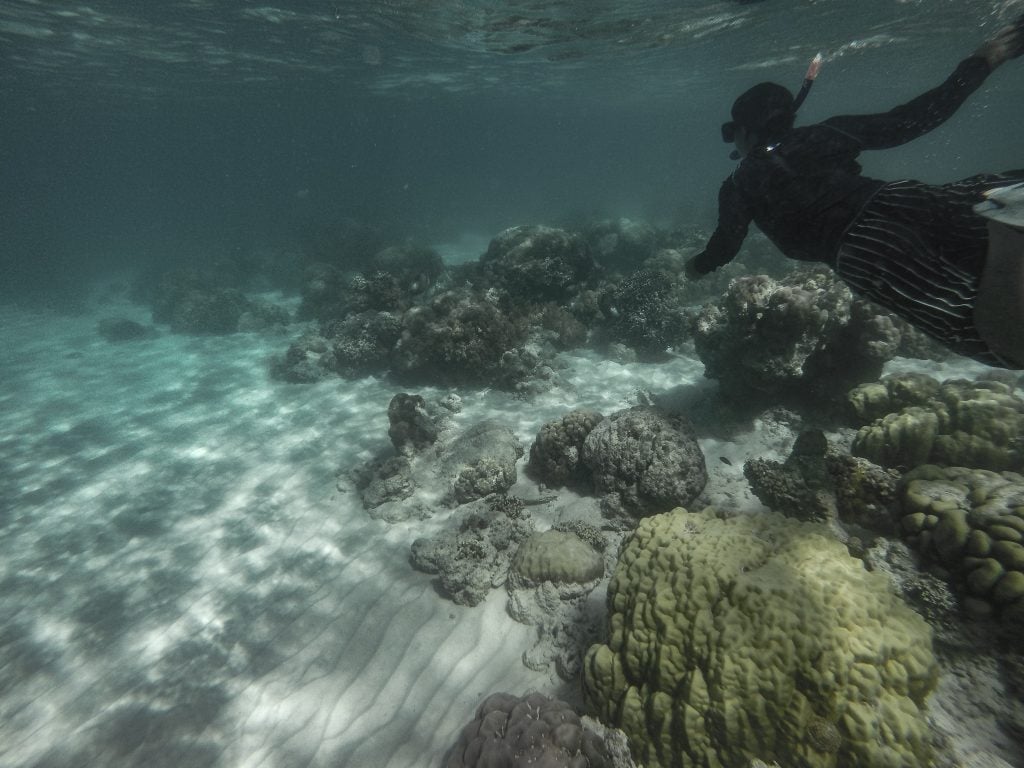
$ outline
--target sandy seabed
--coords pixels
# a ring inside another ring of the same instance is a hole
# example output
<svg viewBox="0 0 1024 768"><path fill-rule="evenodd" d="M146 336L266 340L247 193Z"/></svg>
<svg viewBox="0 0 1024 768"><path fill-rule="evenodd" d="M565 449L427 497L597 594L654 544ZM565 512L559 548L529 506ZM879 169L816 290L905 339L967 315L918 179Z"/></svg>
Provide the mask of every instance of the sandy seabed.
<svg viewBox="0 0 1024 768"><path fill-rule="evenodd" d="M520 661L536 633L507 616L503 589L472 609L456 605L440 595L431 577L409 567L411 541L440 532L454 512L440 507L431 519L391 524L369 518L353 493L338 489L337 474L388 449L386 405L399 389L374 378L291 385L271 380L267 361L286 347L289 337L249 334L200 338L163 333L141 342L110 344L95 332L98 319L114 316L149 321L140 307L112 302L75 316L0 307L0 577L0 766L216 766L408 768L435 767L483 698L496 691L538 691L571 699L578 693L554 675L530 671ZM494 417L511 426L527 447L543 422L583 406L607 414L636 403L636 392L678 393L707 387L700 362L683 356L662 365L619 365L588 353L561 357L560 387L525 402L499 391L463 391L459 426ZM793 437L755 430L733 441L702 439L711 478L704 500L738 509L759 509L742 478L742 461L754 455L784 458ZM573 506L556 504L534 516L539 528L558 521ZM929 367L934 376L973 375L974 363ZM446 392L426 387L415 390L429 399ZM921 364L896 361L890 370Z"/></svg>

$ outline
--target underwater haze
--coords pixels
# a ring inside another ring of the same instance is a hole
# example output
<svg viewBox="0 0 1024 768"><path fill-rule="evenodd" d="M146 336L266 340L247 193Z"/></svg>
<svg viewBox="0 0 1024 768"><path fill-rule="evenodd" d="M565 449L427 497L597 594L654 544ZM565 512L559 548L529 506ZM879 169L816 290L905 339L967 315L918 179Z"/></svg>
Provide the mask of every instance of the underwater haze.
<svg viewBox="0 0 1024 768"><path fill-rule="evenodd" d="M0 87L2 94L0 213L5 293L43 289L105 269L284 240L347 215L401 236L443 243L471 230L487 238L506 226L595 213L712 228L716 188L732 166L717 131L736 92L759 80L774 79L795 90L811 57L820 50L827 63L800 121L815 121L836 113L886 109L941 81L957 61L1014 12L1009 3L978 0L903 1L767 0L760 2L316 2L269 5L210 2L56 4L13 0L0 5ZM1006 166L1024 105L1024 81L1000 71L951 123L907 148L868 162L867 172L937 181Z"/></svg>
<svg viewBox="0 0 1024 768"><path fill-rule="evenodd" d="M736 166L719 134L735 95L764 79L797 89L815 53L825 62L797 125L844 113L882 112L941 82L982 41L1024 11L1024 0L366 0L0 0L0 768L435 768L475 764L450 751L490 694L541 692L583 712L581 653L607 639L609 579L628 528L593 488L540 480L526 469L545 425L662 408L697 424L679 431L701 491L644 513L712 506L729 515L769 513L746 476L745 463L785 461L805 426L845 451L857 432L834 415L848 388L889 374L976 379L992 369L912 339L897 349L893 317L852 310L850 293L816 272L783 285L782 318L830 328L824 363L742 398L708 372L716 353L723 382L732 356L763 361L759 337L697 353L694 317L747 273L778 289L788 266L767 239L753 233L736 261L695 288L678 271L715 227L718 187ZM1017 660L1016 694L983 629L963 619L951 586L929 574L945 591L947 612L934 622L943 674L926 713L938 759L896 765L1024 767L1024 664ZM1024 59L996 71L950 121L903 148L861 156L867 176L940 182L1024 165ZM516 592L511 553L526 530L555 528L589 555L591 580ZM482 264L524 232L581 270L562 283ZM980 382L976 392L999 392L999 423L1024 425L1021 378ZM467 560L495 555L460 584L427 555L449 545ZM881 349L860 381L843 367L864 346ZM1024 464L1019 435L994 452ZM798 327L793 359L821 339ZM845 540L854 551L877 539L859 528ZM460 487L465 469L480 470L479 488ZM500 546L479 531L507 526Z"/></svg>

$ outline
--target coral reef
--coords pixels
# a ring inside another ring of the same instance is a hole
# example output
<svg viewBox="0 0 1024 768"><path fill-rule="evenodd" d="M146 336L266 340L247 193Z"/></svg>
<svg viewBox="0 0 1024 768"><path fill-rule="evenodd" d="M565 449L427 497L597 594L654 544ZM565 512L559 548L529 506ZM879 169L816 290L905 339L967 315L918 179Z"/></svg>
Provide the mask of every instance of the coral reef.
<svg viewBox="0 0 1024 768"><path fill-rule="evenodd" d="M997 471L1024 469L1024 446L1020 443L1024 432L1024 400L1017 396L1010 385L997 381L948 380L940 384L922 375L885 377L880 383L864 385L853 390L848 398L855 415L863 420L875 419L859 430L851 452L882 466L905 469L928 463L947 466L975 467Z"/></svg>
<svg viewBox="0 0 1024 768"><path fill-rule="evenodd" d="M835 503L840 520L883 534L893 534L896 527L898 503L897 486L901 476L897 471L883 468L864 459L836 451L831 449L826 455L826 462L836 497Z"/></svg>
<svg viewBox="0 0 1024 768"><path fill-rule="evenodd" d="M437 283L444 271L443 261L436 252L426 247L407 244L400 246L390 246L377 252L360 272L354 274L345 272L340 266L327 263L316 263L308 265L301 292L302 300L298 314L301 319L314 319L325 322L364 312L391 312L399 314L411 306L417 296L425 292Z"/></svg>
<svg viewBox="0 0 1024 768"><path fill-rule="evenodd" d="M963 592L962 603L971 615L983 618L996 617L1009 631L1011 637L1018 638L1024 629L1024 476L1011 472L992 472L987 470L923 465L904 475L900 487L903 515L900 526L906 540L931 560L943 566Z"/></svg>
<svg viewBox="0 0 1024 768"><path fill-rule="evenodd" d="M667 359L667 348L680 346L689 334L689 322L672 277L664 272L644 269L633 273L617 284L609 287L600 294L599 301L603 319L599 326L607 343L622 343L636 352L640 361L655 362Z"/></svg>
<svg viewBox="0 0 1024 768"><path fill-rule="evenodd" d="M516 621L536 628L537 640L523 655L524 666L539 671L554 669L563 680L578 683L584 651L601 638L605 613L602 593L595 589L605 574L606 560L610 565L620 534L606 533L580 520L558 523L553 529L532 535L522 542L513 558L506 587L508 592L507 612Z"/></svg>
<svg viewBox="0 0 1024 768"><path fill-rule="evenodd" d="M743 765L760 755L807 768L858 765L897 768L932 765L931 734L922 708L938 677L927 624L893 594L884 575L869 572L820 526L768 514L721 519L711 509L695 515L679 509L642 520L623 548L609 588L609 639L589 650L583 667L586 704L605 722L625 730L635 759L651 768L686 765L718 766Z"/></svg>
<svg viewBox="0 0 1024 768"><path fill-rule="evenodd" d="M390 502L397 502L409 498L417 487L411 462L406 456L392 456L373 460L355 468L352 473L354 483L364 507L368 511L373 511ZM386 519L398 520L385 515Z"/></svg>
<svg viewBox="0 0 1024 768"><path fill-rule="evenodd" d="M790 456L782 463L758 457L744 463L744 474L751 486L753 492L764 505L775 511L797 519L823 521L834 519L837 515L834 486L826 459L828 444L824 434L818 430L809 430L801 433L797 438Z"/></svg>
<svg viewBox="0 0 1024 768"><path fill-rule="evenodd" d="M574 533L554 529L533 534L520 543L511 563L512 571L521 579L523 584L533 586L549 581L556 585L569 584L586 584L600 579L604 572L604 559L601 553Z"/></svg>
<svg viewBox="0 0 1024 768"><path fill-rule="evenodd" d="M438 438L439 430L435 419L428 413L426 402L422 396L401 393L394 396L389 403L388 410L389 427L388 434L395 449L401 455L412 455L434 444Z"/></svg>
<svg viewBox="0 0 1024 768"><path fill-rule="evenodd" d="M859 426L881 418L906 407L923 406L937 399L941 383L925 373L907 372L883 377L880 381L861 384L850 391L847 395L853 421Z"/></svg>
<svg viewBox="0 0 1024 768"><path fill-rule="evenodd" d="M604 419L597 411L578 409L543 425L530 448L527 472L537 479L553 487L565 486L574 487L591 486L590 473L582 461L583 444L593 428Z"/></svg>
<svg viewBox="0 0 1024 768"><path fill-rule="evenodd" d="M550 344L555 350L565 350L577 348L585 344L589 333L587 327L567 309L553 303L545 303L530 313L529 321L535 336Z"/></svg>
<svg viewBox="0 0 1024 768"><path fill-rule="evenodd" d="M371 260L371 271L385 273L393 277L404 295L411 296L421 293L435 285L444 272L444 264L439 254L431 248L411 243L386 247L375 254Z"/></svg>
<svg viewBox="0 0 1024 768"><path fill-rule="evenodd" d="M503 385L511 387L522 378L522 371L511 364L505 354L520 347L527 337L527 327L522 318L510 316L500 309L497 303L486 296L462 291L451 291L437 296L427 304L414 307L404 314L402 335L393 354L393 371L401 377L422 383Z"/></svg>
<svg viewBox="0 0 1024 768"><path fill-rule="evenodd" d="M491 589L506 583L511 558L517 544L533 532L531 516L521 503L507 497L493 496L488 499L474 502L462 518L456 530L446 532L432 539L419 538L412 544L410 558L411 565L418 570L438 576L441 589L457 604L473 606L484 600Z"/></svg>
<svg viewBox="0 0 1024 768"><path fill-rule="evenodd" d="M347 377L354 377L381 373L387 370L393 350L401 335L401 323L398 317L388 312L366 312L347 317L343 320L322 324L321 333L332 343L335 372Z"/></svg>
<svg viewBox="0 0 1024 768"><path fill-rule="evenodd" d="M562 230L539 226L517 226L505 230L493 238L486 252L480 259L480 267L489 285L507 292L515 303L542 303L548 301L564 302L589 281L595 278L599 270L585 241L579 236Z"/></svg>
<svg viewBox="0 0 1024 768"><path fill-rule="evenodd" d="M854 310L852 294L831 272L804 270L777 281L763 275L737 278L730 283L728 291L717 304L708 304L699 312L693 333L697 351L706 369L706 376L718 379L723 391L737 397L763 396L828 398L862 381L876 379L896 348L895 327L873 322L871 314Z"/></svg>
<svg viewBox="0 0 1024 768"><path fill-rule="evenodd" d="M646 406L635 407L614 413L594 426L584 441L582 456L584 463L590 470L596 492L603 495L602 506L612 516L626 514L636 517L662 512L677 506L688 504L701 493L708 481L705 460L691 426L681 415L664 413Z"/></svg>
<svg viewBox="0 0 1024 768"><path fill-rule="evenodd" d="M807 430L799 434L789 457L782 463L758 457L744 463L744 472L753 492L762 503L774 511L796 519L825 522L837 519L875 533L890 534L895 532L898 506L897 490L900 474L857 457L853 457L829 445L823 433L817 430Z"/></svg>
<svg viewBox="0 0 1024 768"><path fill-rule="evenodd" d="M479 707L475 719L464 727L456 744L446 755L445 768L526 768L531 765L540 768L612 768L623 763L616 762L602 737L587 727L568 703L536 693L521 697L506 693L496 693L487 697Z"/></svg>
<svg viewBox="0 0 1024 768"><path fill-rule="evenodd" d="M493 420L485 420L470 427L447 446L441 461L440 473L443 477L451 478L451 493L457 503L465 503L495 493L504 493L515 483L517 478L516 464L524 452L518 438L511 429Z"/></svg>

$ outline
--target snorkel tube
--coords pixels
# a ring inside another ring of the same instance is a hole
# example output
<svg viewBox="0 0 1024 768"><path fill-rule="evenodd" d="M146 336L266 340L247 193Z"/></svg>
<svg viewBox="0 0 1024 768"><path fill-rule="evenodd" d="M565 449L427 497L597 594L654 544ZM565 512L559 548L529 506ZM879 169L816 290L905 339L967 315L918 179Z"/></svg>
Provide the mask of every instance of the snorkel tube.
<svg viewBox="0 0 1024 768"><path fill-rule="evenodd" d="M807 70L801 87L794 100L793 109L794 114L799 109L809 93L812 86L820 71L823 61L823 57L820 52L815 54L810 63Z"/></svg>

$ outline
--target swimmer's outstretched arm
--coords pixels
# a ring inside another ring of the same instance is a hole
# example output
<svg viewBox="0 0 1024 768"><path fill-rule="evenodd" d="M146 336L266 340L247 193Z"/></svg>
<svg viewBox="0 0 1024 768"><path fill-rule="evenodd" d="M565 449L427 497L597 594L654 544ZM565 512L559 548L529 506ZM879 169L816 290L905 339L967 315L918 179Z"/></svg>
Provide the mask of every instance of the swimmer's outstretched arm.
<svg viewBox="0 0 1024 768"><path fill-rule="evenodd" d="M683 268L688 279L695 280L731 261L737 254L747 234L753 215L739 193L730 176L720 187L718 204L719 216L716 228L708 242L705 250L688 260Z"/></svg>
<svg viewBox="0 0 1024 768"><path fill-rule="evenodd" d="M961 61L952 74L939 86L888 112L874 115L846 115L833 117L823 122L860 141L862 149L884 149L904 144L930 131L949 119L966 100L984 81L993 70L1009 60L1024 55L1024 14L1012 24L1003 28L978 48L972 55Z"/></svg>

